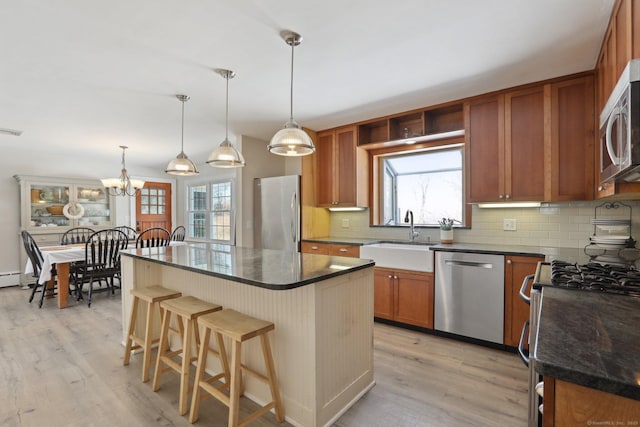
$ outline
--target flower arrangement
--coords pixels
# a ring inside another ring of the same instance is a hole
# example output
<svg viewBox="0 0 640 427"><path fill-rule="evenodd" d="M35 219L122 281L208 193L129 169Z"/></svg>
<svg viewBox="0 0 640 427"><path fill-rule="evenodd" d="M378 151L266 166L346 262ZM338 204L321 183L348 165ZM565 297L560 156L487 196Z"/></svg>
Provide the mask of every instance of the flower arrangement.
<svg viewBox="0 0 640 427"><path fill-rule="evenodd" d="M454 222L456 222L456 220L451 218L446 218L444 217L440 220L438 220L439 225L441 230L452 230Z"/></svg>

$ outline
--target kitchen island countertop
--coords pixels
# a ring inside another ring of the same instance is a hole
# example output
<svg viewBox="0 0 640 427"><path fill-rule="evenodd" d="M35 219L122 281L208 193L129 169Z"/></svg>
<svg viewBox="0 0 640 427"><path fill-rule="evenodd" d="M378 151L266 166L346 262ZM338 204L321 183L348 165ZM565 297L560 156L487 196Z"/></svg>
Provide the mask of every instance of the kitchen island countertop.
<svg viewBox="0 0 640 427"><path fill-rule="evenodd" d="M640 400L640 329L640 298L594 292L575 291L546 287L543 289L537 341L533 354L538 372L543 375L629 398Z"/></svg>
<svg viewBox="0 0 640 427"><path fill-rule="evenodd" d="M184 246L134 249L121 252L123 255L207 275L273 290L287 290L373 266L373 261L354 258L301 253L264 249L258 249L208 243L190 243Z"/></svg>

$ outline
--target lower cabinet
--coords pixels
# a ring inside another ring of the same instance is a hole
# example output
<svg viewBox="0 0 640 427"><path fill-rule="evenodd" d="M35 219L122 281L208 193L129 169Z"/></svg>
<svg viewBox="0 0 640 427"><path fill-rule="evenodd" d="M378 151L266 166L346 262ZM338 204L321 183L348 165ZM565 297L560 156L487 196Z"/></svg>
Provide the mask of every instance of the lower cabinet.
<svg viewBox="0 0 640 427"><path fill-rule="evenodd" d="M530 306L523 301L519 295L519 291L524 279L527 275L534 274L537 266L538 262L544 261L544 257L528 256L505 256L504 327L504 344L510 346L517 347L519 343L522 328L525 322L530 316Z"/></svg>
<svg viewBox="0 0 640 427"><path fill-rule="evenodd" d="M543 420L542 427L565 426L614 425L626 426L638 425L640 414L640 401L590 388L548 377L544 377Z"/></svg>
<svg viewBox="0 0 640 427"><path fill-rule="evenodd" d="M376 267L374 271L374 316L376 317L427 328L433 328L433 312L434 280L433 273L398 270Z"/></svg>

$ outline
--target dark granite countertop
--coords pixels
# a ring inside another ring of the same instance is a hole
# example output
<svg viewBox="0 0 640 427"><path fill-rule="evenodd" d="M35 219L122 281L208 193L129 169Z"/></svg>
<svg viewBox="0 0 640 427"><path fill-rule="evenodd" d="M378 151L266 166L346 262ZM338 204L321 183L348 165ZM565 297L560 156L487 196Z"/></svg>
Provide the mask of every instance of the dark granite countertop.
<svg viewBox="0 0 640 427"><path fill-rule="evenodd" d="M545 261L551 261L557 259L569 262L587 263L590 257L585 254L584 249L547 247L520 245L506 245L462 243L454 243L452 244L437 244L430 247L431 250L436 251L465 252L512 255L523 256L534 256L545 257Z"/></svg>
<svg viewBox="0 0 640 427"><path fill-rule="evenodd" d="M338 238L325 237L321 238L304 239L301 241L306 242L324 243L331 244L342 244L357 245L359 246L373 244L382 242L383 240L378 239L358 238L344 238L340 237Z"/></svg>
<svg viewBox="0 0 640 427"><path fill-rule="evenodd" d="M182 246L155 248L133 249L122 251L122 256L128 256L203 274L274 290L286 290L306 285L365 268L374 266L373 261L354 258L301 253L264 249L256 249L209 243L192 243Z"/></svg>
<svg viewBox="0 0 640 427"><path fill-rule="evenodd" d="M541 312L538 329L537 343L533 353L536 369L540 374L618 395L640 400L640 299L638 298L594 292L576 291L545 287L542 292Z"/></svg>

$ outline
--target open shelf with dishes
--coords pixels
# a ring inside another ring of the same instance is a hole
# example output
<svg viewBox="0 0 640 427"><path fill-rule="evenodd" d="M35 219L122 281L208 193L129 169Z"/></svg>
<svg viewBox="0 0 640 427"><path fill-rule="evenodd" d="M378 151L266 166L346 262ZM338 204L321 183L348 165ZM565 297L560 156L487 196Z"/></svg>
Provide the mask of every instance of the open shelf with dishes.
<svg viewBox="0 0 640 427"><path fill-rule="evenodd" d="M631 235L632 215L632 207L621 202L606 202L597 206L596 205L594 218L592 219L593 233L590 237L590 246L594 245L598 248L590 248L591 251L601 249L613 251L629 248L635 248L635 241Z"/></svg>

